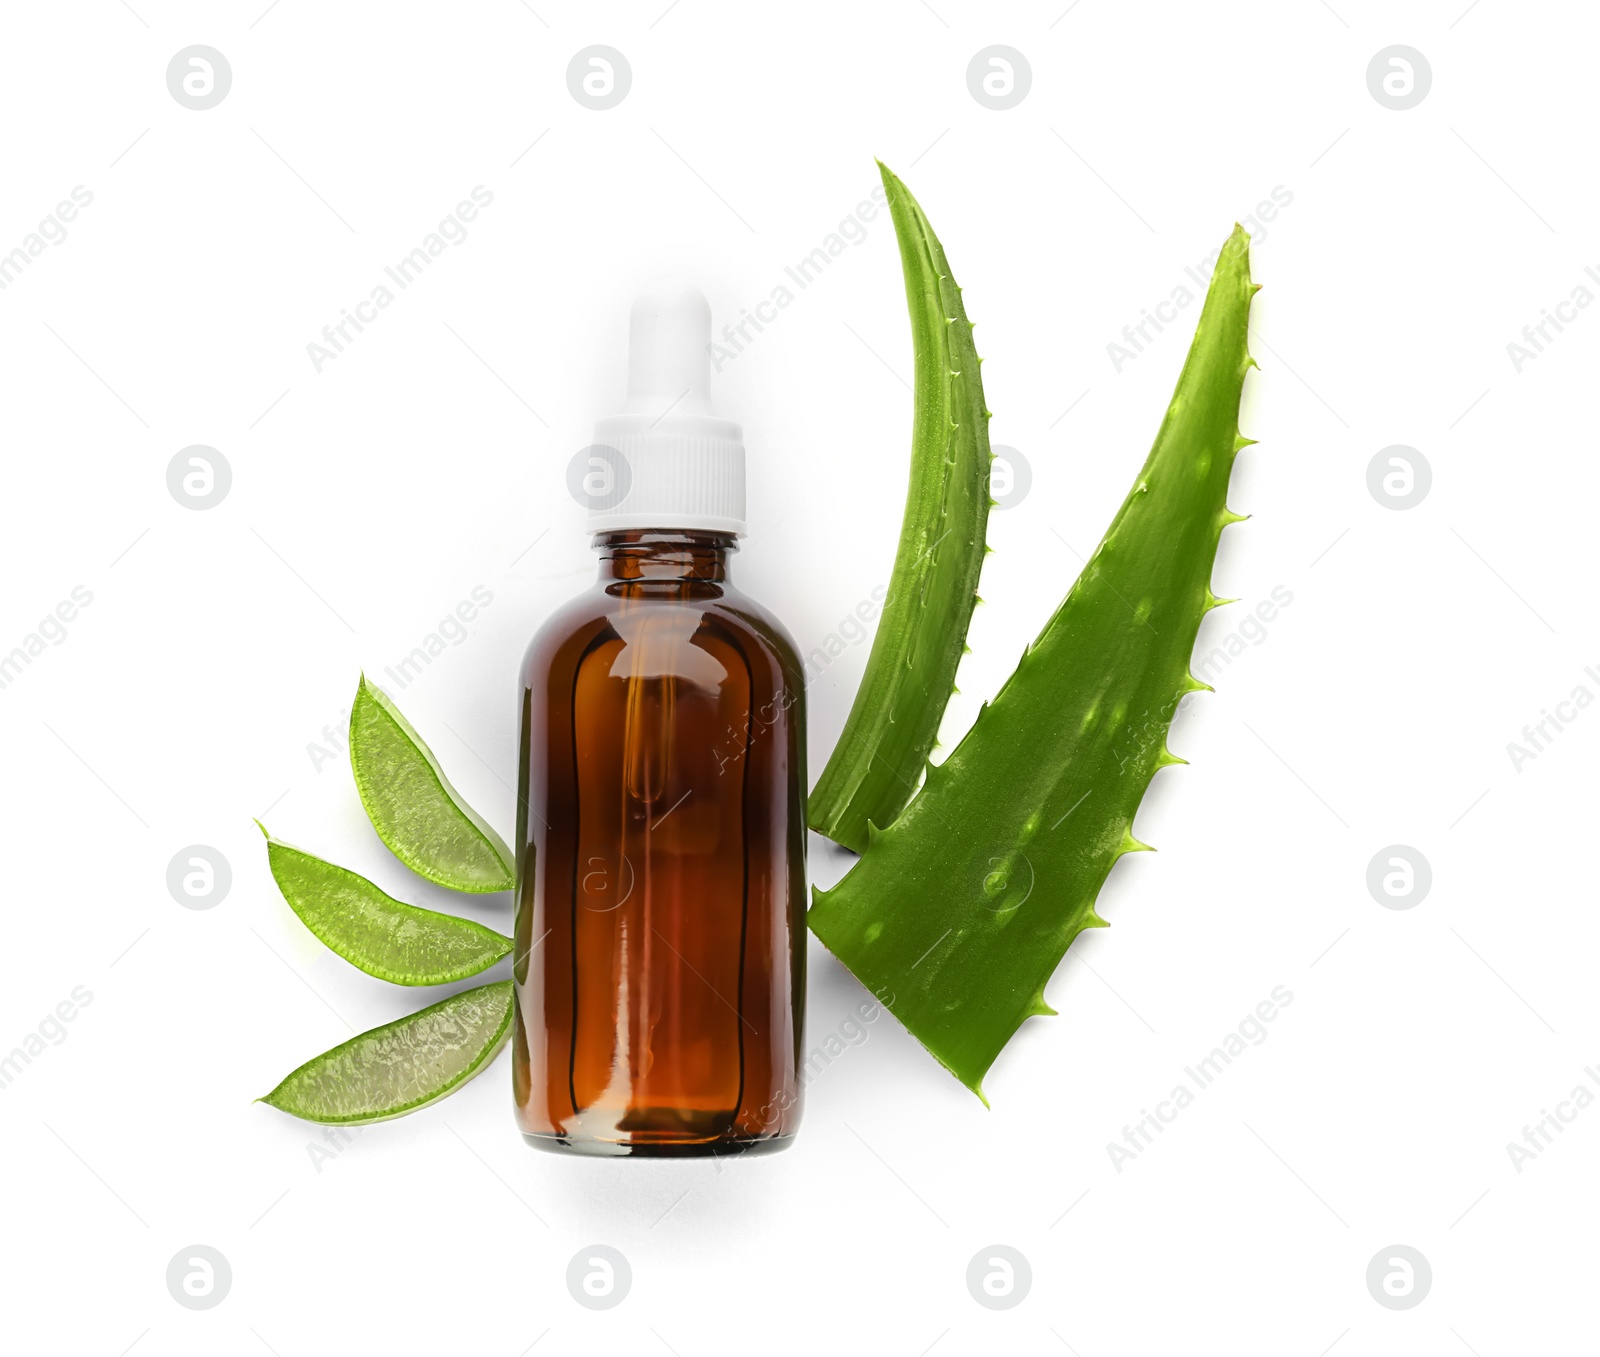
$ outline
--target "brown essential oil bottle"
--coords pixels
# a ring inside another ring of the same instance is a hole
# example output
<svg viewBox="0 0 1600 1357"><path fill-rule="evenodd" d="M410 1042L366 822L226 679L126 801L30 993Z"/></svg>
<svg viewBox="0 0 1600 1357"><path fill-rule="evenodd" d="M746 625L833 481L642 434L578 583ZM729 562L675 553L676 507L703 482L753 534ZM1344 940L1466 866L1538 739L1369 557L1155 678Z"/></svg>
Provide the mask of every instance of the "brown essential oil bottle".
<svg viewBox="0 0 1600 1357"><path fill-rule="evenodd" d="M595 586L552 616L529 645L522 668L513 1091L520 1128L532 1146L594 1155L695 1156L782 1149L798 1126L805 967L804 687L794 644L778 621L731 585L728 558L745 526L741 428L712 414L709 399L710 310L693 290L642 297L632 310L628 398L623 415L600 421L577 494L587 503L601 568Z"/></svg>

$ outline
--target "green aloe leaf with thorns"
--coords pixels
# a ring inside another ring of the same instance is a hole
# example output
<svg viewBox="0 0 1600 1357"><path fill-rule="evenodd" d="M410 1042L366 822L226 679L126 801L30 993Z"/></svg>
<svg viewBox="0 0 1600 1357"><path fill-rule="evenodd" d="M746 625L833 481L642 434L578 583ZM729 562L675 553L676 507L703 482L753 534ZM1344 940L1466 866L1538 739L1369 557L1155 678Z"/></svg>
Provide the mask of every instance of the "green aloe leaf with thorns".
<svg viewBox="0 0 1600 1357"><path fill-rule="evenodd" d="M809 918L812 930L955 1076L982 1098L982 1077L1025 1019L1054 1012L1044 1000L1044 987L1077 934L1105 924L1094 909L1100 888L1119 857L1145 847L1132 835L1134 816L1156 770L1181 761L1167 750L1167 729L1184 695L1206 687L1188 668L1203 615L1220 604L1209 585L1222 529L1240 519L1224 503L1236 454L1251 442L1238 431L1238 410L1249 357L1246 334L1252 294L1247 235L1237 226L1219 256L1194 340L1149 457L1096 551L1018 667L947 760L929 769L922 789L890 827L872 830L865 855L833 890L817 892Z"/></svg>
<svg viewBox="0 0 1600 1357"><path fill-rule="evenodd" d="M835 749L809 798L808 821L813 829L858 852L866 849L871 826L886 827L910 800L931 749L961 660L986 550L985 531L991 502L988 418L971 327L943 249L925 214L900 179L879 163L901 255L913 341L915 376L911 471L899 543L881 616L860 687Z"/></svg>
<svg viewBox="0 0 1600 1357"><path fill-rule="evenodd" d="M1134 816L1155 771L1177 762L1165 739L1181 698L1204 687L1189 670L1196 632L1215 599L1208 583L1222 529L1240 518L1224 504L1234 459L1248 441L1237 432L1251 297L1247 236L1238 227L1221 252L1191 349L1149 458L1099 547L1009 680L942 765L927 764L964 647L984 555L991 453L972 331L939 241L905 186L883 167L906 280L917 372L911 481L889 595L857 700L809 805L811 826L865 855L834 889L816 893L810 927L938 1059L981 1098L983 1076L1026 1017L1051 1013L1043 988L1077 934L1103 924L1094 902L1117 859L1143 847L1132 834ZM309 1120L353 1125L402 1115L446 1096L486 1067L504 1043L512 1016L509 981L475 988L352 1039L299 1067L262 1101ZM474 894L509 889L513 874L507 845L449 784L436 758L388 697L363 678L351 716L351 761L362 802L381 839L401 861L432 882ZM476 973L507 954L510 940L479 925L399 902L355 874L269 839L269 859L286 899L317 936L359 968L400 984L434 984Z"/></svg>

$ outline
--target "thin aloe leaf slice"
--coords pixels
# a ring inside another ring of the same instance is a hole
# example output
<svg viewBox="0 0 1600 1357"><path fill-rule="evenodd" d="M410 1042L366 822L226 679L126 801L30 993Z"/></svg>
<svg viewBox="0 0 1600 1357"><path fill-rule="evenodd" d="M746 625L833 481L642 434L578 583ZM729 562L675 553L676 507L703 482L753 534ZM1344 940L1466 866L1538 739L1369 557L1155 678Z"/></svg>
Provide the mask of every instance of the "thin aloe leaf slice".
<svg viewBox="0 0 1600 1357"><path fill-rule="evenodd" d="M512 950L512 939L473 921L414 906L393 898L364 877L273 838L259 822L268 842L269 867L288 905L321 942L363 972L398 985L419 986L449 983L480 973Z"/></svg>
<svg viewBox="0 0 1600 1357"><path fill-rule="evenodd" d="M1220 604L1208 584L1221 532L1239 518L1224 503L1237 451L1252 442L1238 434L1238 407L1248 367L1247 326L1252 294L1246 233L1236 227L1219 258L1191 348L1149 458L1095 553L1019 666L948 759L931 770L920 793L833 890L815 893L811 929L953 1074L982 1098L982 1077L1026 1017L1051 1014L1043 989L1073 940L1082 930L1106 925L1094 909L1102 884L1120 856L1146 847L1132 836L1133 817L1156 770L1181 761L1166 748L1169 724L1183 696L1206 687L1188 668L1204 613Z"/></svg>
<svg viewBox="0 0 1600 1357"><path fill-rule="evenodd" d="M369 818L383 843L407 866L431 882L467 893L493 893L514 887L513 855L504 841L450 784L429 748L389 697L362 675L351 711L349 749L356 786Z"/></svg>
<svg viewBox="0 0 1600 1357"><path fill-rule="evenodd" d="M813 829L860 853L868 847L869 825L884 828L906 807L931 752L963 653L986 549L985 532L991 502L989 420L971 328L942 246L918 203L897 176L879 163L901 254L912 333L915 375L911 468L900 538L886 599L860 687L835 749L810 796L807 819Z"/></svg>
<svg viewBox="0 0 1600 1357"><path fill-rule="evenodd" d="M301 1119L324 1124L357 1125L379 1122L406 1115L450 1095L488 1066L509 1036L513 1010L511 981L504 981L466 991L391 1023L369 1030L301 1065L260 1101Z"/></svg>

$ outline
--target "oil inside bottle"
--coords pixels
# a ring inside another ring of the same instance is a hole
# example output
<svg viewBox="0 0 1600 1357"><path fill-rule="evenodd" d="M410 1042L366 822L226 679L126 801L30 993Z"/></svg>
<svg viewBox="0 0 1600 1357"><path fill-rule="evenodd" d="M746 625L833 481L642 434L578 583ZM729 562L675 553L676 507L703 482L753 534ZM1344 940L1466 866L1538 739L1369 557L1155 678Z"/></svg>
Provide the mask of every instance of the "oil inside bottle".
<svg viewBox="0 0 1600 1357"><path fill-rule="evenodd" d="M803 750L798 663L782 630L726 582L727 539L691 534L618 534L602 567L602 596L584 621L561 620L531 648L525 675L524 856L517 950L533 949L518 979L518 1115L533 1142L599 1153L719 1153L777 1143L791 1133L799 1111L797 1070L803 955L797 945L804 908Z"/></svg>

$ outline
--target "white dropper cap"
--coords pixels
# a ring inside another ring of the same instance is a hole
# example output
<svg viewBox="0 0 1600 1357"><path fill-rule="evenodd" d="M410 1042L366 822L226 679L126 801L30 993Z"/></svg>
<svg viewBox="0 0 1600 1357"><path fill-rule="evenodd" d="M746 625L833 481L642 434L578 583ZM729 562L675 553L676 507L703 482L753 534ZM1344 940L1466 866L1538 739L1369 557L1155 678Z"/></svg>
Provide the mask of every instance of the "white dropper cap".
<svg viewBox="0 0 1600 1357"><path fill-rule="evenodd" d="M631 311L628 389L623 412L597 421L594 442L617 452L608 493L592 501L587 525L591 532L631 529L682 529L741 534L745 531L744 452L740 425L714 415L709 395L711 314L707 299L693 287L669 287L642 294Z"/></svg>

